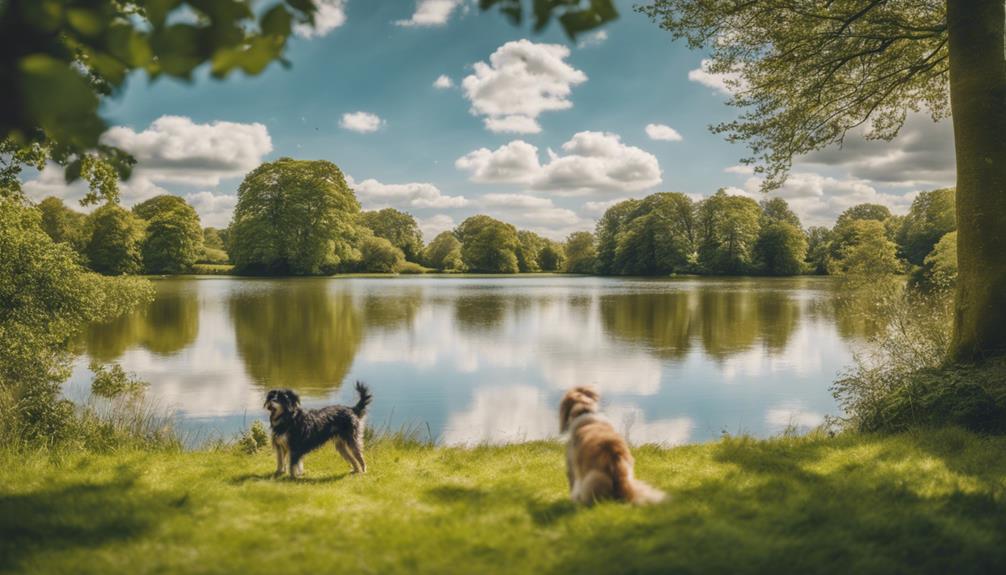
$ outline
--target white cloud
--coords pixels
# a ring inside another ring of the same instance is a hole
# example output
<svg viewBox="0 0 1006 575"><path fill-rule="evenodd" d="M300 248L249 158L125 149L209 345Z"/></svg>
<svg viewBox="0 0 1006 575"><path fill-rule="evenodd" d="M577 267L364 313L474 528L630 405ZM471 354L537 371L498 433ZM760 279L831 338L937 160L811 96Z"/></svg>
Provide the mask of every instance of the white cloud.
<svg viewBox="0 0 1006 575"><path fill-rule="evenodd" d="M340 126L345 129L360 133L371 133L377 131L385 122L378 116L368 112L358 111L351 113L344 113L340 121Z"/></svg>
<svg viewBox="0 0 1006 575"><path fill-rule="evenodd" d="M441 26L446 24L449 19L451 14L456 8L464 3L464 0L417 0L415 11L409 19L395 21L395 25L407 27L418 27Z"/></svg>
<svg viewBox="0 0 1006 575"><path fill-rule="evenodd" d="M457 159L455 165L459 170L469 171L471 175L470 179L475 182L530 183L534 176L541 171L536 147L521 140L514 140L492 151L486 148L480 148Z"/></svg>
<svg viewBox="0 0 1006 575"><path fill-rule="evenodd" d="M828 176L812 172L792 172L785 184L767 195L759 191L762 179L754 176L749 177L741 187L725 188L728 193L745 196L757 200L775 197L780 197L786 200L792 209L800 218L803 226L831 226L842 212L855 205L863 203L874 203L887 206L895 213L903 213L907 211L916 194L893 194L879 192L869 181L855 178L845 178Z"/></svg>
<svg viewBox="0 0 1006 575"><path fill-rule="evenodd" d="M470 172L472 181L487 183L515 183L528 186L533 189L553 191L559 195L575 195L596 192L616 191L620 192L641 190L653 187L662 181L659 163L655 156L639 148L623 144L617 134L587 131L578 133L562 145L563 156L549 150L549 163L540 164L536 147L521 140L512 141L493 151L482 148L460 157L454 164L459 169Z"/></svg>
<svg viewBox="0 0 1006 575"><path fill-rule="evenodd" d="M542 130L536 119L542 112L567 109L573 105L569 98L572 86L585 82L588 76L564 61L570 54L569 48L555 44L539 44L523 39L505 43L490 56L489 63L477 62L473 65L474 73L464 78L462 82L466 97L471 103L471 113L483 117L487 129L494 132L538 133Z"/></svg>
<svg viewBox="0 0 1006 575"><path fill-rule="evenodd" d="M941 187L954 185L956 178L956 168L953 129L951 120L936 122L924 114L910 114L898 135L893 141L870 140L865 137L866 127L848 134L842 146L834 146L809 154L798 159L798 163L819 166L835 166L845 168L852 177L869 180L878 184L906 187Z"/></svg>
<svg viewBox="0 0 1006 575"><path fill-rule="evenodd" d="M440 89L448 89L454 86L453 80L448 76L442 73L433 83L433 87Z"/></svg>
<svg viewBox="0 0 1006 575"><path fill-rule="evenodd" d="M444 428L443 442L449 445L467 445L483 443L501 444L544 439L558 434L557 418L552 407L547 404L544 394L537 388L527 385L513 385L478 389L475 393L472 404L464 411L451 414Z"/></svg>
<svg viewBox="0 0 1006 575"><path fill-rule="evenodd" d="M745 87L743 80L740 74L736 72L728 73L714 73L709 70L712 63L711 59L703 59L700 63L700 67L689 71L688 76L689 80L700 84L710 88L719 93L726 95L732 95L739 91L743 91Z"/></svg>
<svg viewBox="0 0 1006 575"><path fill-rule="evenodd" d="M743 175L754 175L754 167L750 165L737 164L739 165L730 166L724 169L724 173L729 173Z"/></svg>
<svg viewBox="0 0 1006 575"><path fill-rule="evenodd" d="M572 210L555 205L551 199L534 196L529 194L507 193L490 193L481 197L477 202L487 211L520 228L530 230L549 238L559 240L565 238L569 233L590 227L593 223L582 218Z"/></svg>
<svg viewBox="0 0 1006 575"><path fill-rule="evenodd" d="M263 157L273 150L267 127L258 123L246 124L218 121L207 124L197 124L187 117L175 116L162 116L140 133L126 127L112 127L102 137L102 143L118 147L132 154L137 161L137 174L154 182L174 182L191 185L217 186L222 178L242 176L262 162Z"/></svg>
<svg viewBox="0 0 1006 575"><path fill-rule="evenodd" d="M670 141L680 141L683 139L679 132L667 125L651 123L645 127L645 131L648 137L653 140Z"/></svg>
<svg viewBox="0 0 1006 575"><path fill-rule="evenodd" d="M584 204L584 208L587 213L598 216L601 215L614 205L626 200L630 198L618 198L604 201L589 201Z"/></svg>
<svg viewBox="0 0 1006 575"><path fill-rule="evenodd" d="M343 25L346 20L345 8L346 0L314 0L317 10L315 14L313 26L301 23L294 26L294 33L304 38L323 37L333 30Z"/></svg>
<svg viewBox="0 0 1006 575"><path fill-rule="evenodd" d="M423 235L424 242L429 242L442 232L450 230L455 227L455 221L451 216L444 214L438 214L425 218L418 218L417 222Z"/></svg>
<svg viewBox="0 0 1006 575"><path fill-rule="evenodd" d="M366 209L373 209L390 206L421 208L456 208L466 206L469 201L463 196L446 196L434 185L430 183L385 184L375 179L367 179L356 183L351 177L347 177L347 183L355 192Z"/></svg>
<svg viewBox="0 0 1006 575"><path fill-rule="evenodd" d="M578 48L588 48L597 46L605 42L608 38L608 34L606 30L601 30L585 35L578 43Z"/></svg>
<svg viewBox="0 0 1006 575"><path fill-rule="evenodd" d="M214 194L208 191L185 194L184 199L198 212L203 227L216 227L221 228L229 225L237 202L237 196L233 194Z"/></svg>

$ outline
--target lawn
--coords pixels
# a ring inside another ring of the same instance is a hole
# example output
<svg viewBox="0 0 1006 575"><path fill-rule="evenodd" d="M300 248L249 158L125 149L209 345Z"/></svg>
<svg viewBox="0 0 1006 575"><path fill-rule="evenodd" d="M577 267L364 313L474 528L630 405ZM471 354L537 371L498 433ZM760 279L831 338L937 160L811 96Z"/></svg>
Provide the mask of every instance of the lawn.
<svg viewBox="0 0 1006 575"><path fill-rule="evenodd" d="M368 449L370 472L364 476L347 476L347 466L328 448L308 456L304 480L271 480L272 454L242 455L231 449L188 452L0 456L0 572L55 573L330 573L753 573L757 572L912 573L1006 573L1006 437L987 438L952 429L884 437L848 435L759 440L729 438L713 443L667 449L637 448L637 476L669 491L668 503L644 509L609 503L579 510L567 502L561 445L547 442L467 449L399 445L391 441L376 442Z"/></svg>

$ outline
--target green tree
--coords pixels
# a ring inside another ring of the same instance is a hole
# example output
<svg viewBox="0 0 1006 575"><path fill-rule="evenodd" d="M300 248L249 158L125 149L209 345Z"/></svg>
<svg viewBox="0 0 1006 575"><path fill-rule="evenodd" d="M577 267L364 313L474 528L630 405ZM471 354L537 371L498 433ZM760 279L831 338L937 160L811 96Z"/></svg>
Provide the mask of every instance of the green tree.
<svg viewBox="0 0 1006 575"><path fill-rule="evenodd" d="M308 275L334 272L341 265L359 256L354 248L358 231L354 222L360 206L338 167L328 161L305 161L283 158L258 167L247 175L238 190L238 199L230 229L229 253L238 271L243 273Z"/></svg>
<svg viewBox="0 0 1006 575"><path fill-rule="evenodd" d="M550 272L560 271L564 268L566 257L563 245L555 241L546 239L545 246L540 250L538 260L541 271Z"/></svg>
<svg viewBox="0 0 1006 575"><path fill-rule="evenodd" d="M541 266L539 260L541 250L547 245L547 240L539 235L533 232L525 230L521 230L517 232L518 244L515 253L518 263L519 272L537 272L541 271Z"/></svg>
<svg viewBox="0 0 1006 575"><path fill-rule="evenodd" d="M88 237L85 250L91 269L106 275L135 274L140 272L143 268L141 247L144 239L144 222L118 205L109 203L97 209L88 216L85 222L86 233Z"/></svg>
<svg viewBox="0 0 1006 575"><path fill-rule="evenodd" d="M923 265L925 258L944 235L956 229L956 218L955 193L953 188L922 192L915 198L909 211L898 231L897 240L903 256L908 262L916 266Z"/></svg>
<svg viewBox="0 0 1006 575"><path fill-rule="evenodd" d="M36 207L42 214L41 224L44 231L56 242L65 242L79 252L83 251L85 238L84 227L85 215L67 207L61 199L50 196L41 201Z"/></svg>
<svg viewBox="0 0 1006 575"><path fill-rule="evenodd" d="M956 284L958 272L957 259L958 255L957 248L957 232L953 231L944 235L936 244L924 261L925 275L930 285L939 289L950 289Z"/></svg>
<svg viewBox="0 0 1006 575"><path fill-rule="evenodd" d="M832 232L828 228L821 226L817 226L807 229L807 239L808 243L806 261L811 273L822 275L827 274L830 262L831 244Z"/></svg>
<svg viewBox="0 0 1006 575"><path fill-rule="evenodd" d="M595 244L595 236L588 231L570 233L564 245L564 249L566 256L565 271L569 273L586 274L595 273L598 265L598 256Z"/></svg>
<svg viewBox="0 0 1006 575"><path fill-rule="evenodd" d="M360 264L360 271L379 273L395 273L405 260L404 253L390 241L382 237L377 236L365 230L361 235L359 251L361 255Z"/></svg>
<svg viewBox="0 0 1006 575"><path fill-rule="evenodd" d="M360 223L370 229L375 236L388 240L403 253L406 260L418 263L423 249L422 233L414 217L407 213L391 208L386 208L378 211L366 211L361 213L359 217Z"/></svg>
<svg viewBox="0 0 1006 575"><path fill-rule="evenodd" d="M808 248L808 242L802 230L787 221L769 221L761 226L754 248L754 256L756 268L762 273L779 276L797 275L802 273Z"/></svg>
<svg viewBox="0 0 1006 575"><path fill-rule="evenodd" d="M848 240L843 246L840 256L833 263L833 273L866 277L873 277L900 273L903 267L897 257L897 246L887 236L883 223L874 219L851 220L845 224L848 231Z"/></svg>
<svg viewBox="0 0 1006 575"><path fill-rule="evenodd" d="M618 245L618 235L637 208L640 200L629 199L618 203L608 208L596 224L596 272L602 275L613 275L617 273L616 257ZM570 257L568 250L566 254Z"/></svg>
<svg viewBox="0 0 1006 575"><path fill-rule="evenodd" d="M887 237L891 239L892 226L889 222L892 217L889 209L881 205L864 203L848 208L839 216L831 233L830 250L830 259L834 261L841 260L846 252L848 247L858 241L857 235L861 228L853 224L862 221L875 221L881 223Z"/></svg>
<svg viewBox="0 0 1006 575"><path fill-rule="evenodd" d="M850 130L866 125L872 138L891 139L899 132L908 112L925 108L934 119L953 117L957 170L956 202L959 263L953 349L955 358L967 361L1006 354L1006 253L998 239L1006 225L1006 57L1006 5L1000 0L843 0L829 3L813 0L654 0L639 9L691 47L709 49L711 56L708 72L734 74L729 81L734 93L730 103L744 110L738 119L717 126L715 130L749 144L757 171L764 174L767 189L781 185L794 157L841 142Z"/></svg>
<svg viewBox="0 0 1006 575"><path fill-rule="evenodd" d="M759 204L762 211L762 217L763 223L778 222L783 222L788 223L798 229L802 229L802 224L798 217L790 208L787 202L782 198L773 198L764 200Z"/></svg>
<svg viewBox="0 0 1006 575"><path fill-rule="evenodd" d="M207 227L202 230L202 251L197 261L214 264L225 264L229 262L229 256L226 251L223 235L220 230L213 227Z"/></svg>
<svg viewBox="0 0 1006 575"><path fill-rule="evenodd" d="M133 207L133 213L146 221L145 235L142 246L143 265L146 273L157 274L174 274L187 272L202 254L203 248L202 243L203 233L198 215L193 207L179 196L164 194L145 201Z"/></svg>
<svg viewBox="0 0 1006 575"><path fill-rule="evenodd" d="M757 202L745 197L728 195L720 189L716 194L700 202L697 209L697 219L699 239L698 262L707 272L723 274L744 274L751 270L753 262L753 250L760 227L761 210Z"/></svg>
<svg viewBox="0 0 1006 575"><path fill-rule="evenodd" d="M149 282L135 278L104 278L81 267L78 256L68 244L55 242L41 229L41 213L19 202L0 198L0 286L0 371L0 436L13 440L11 434L34 445L73 439L74 408L71 402L60 398L61 385L70 374L73 359L66 344L89 323L111 321L152 296Z"/></svg>
<svg viewBox="0 0 1006 575"><path fill-rule="evenodd" d="M443 271L459 272L464 270L464 266L461 253L462 245L452 231L445 231L438 234L423 250L423 262L426 266Z"/></svg>
<svg viewBox="0 0 1006 575"><path fill-rule="evenodd" d="M488 273L517 273L519 269L516 253L519 244L516 227L484 215L477 215L466 218L454 232L462 244L461 254L464 263L468 271Z"/></svg>
<svg viewBox="0 0 1006 575"><path fill-rule="evenodd" d="M633 211L620 219L620 227L616 233L616 245L612 272L624 275L664 275L685 271L689 267L694 248L695 227L693 202L686 196L678 193L656 193L645 198L636 205Z"/></svg>

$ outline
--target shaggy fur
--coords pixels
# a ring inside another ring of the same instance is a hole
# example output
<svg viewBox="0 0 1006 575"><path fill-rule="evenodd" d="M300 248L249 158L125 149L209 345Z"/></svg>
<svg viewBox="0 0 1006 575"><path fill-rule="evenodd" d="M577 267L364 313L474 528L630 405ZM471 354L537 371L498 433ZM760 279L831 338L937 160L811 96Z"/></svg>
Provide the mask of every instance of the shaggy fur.
<svg viewBox="0 0 1006 575"><path fill-rule="evenodd" d="M268 392L264 406L270 413L270 423L277 460L276 477L288 472L293 477L300 477L303 473L303 456L331 440L338 453L353 467L354 473L366 473L366 464L363 457L364 418L372 397L367 385L357 381L356 390L360 396L358 402L353 407L337 405L314 410L305 410L300 407L300 398L294 391L287 389L276 389Z"/></svg>
<svg viewBox="0 0 1006 575"><path fill-rule="evenodd" d="M573 501L581 504L590 505L599 500L610 499L641 505L663 501L664 493L634 478L633 473L634 461L627 443L616 431L609 421L598 413L599 394L596 389L589 387L577 387L568 391L561 402L559 414L561 432L571 432L567 448L567 476Z"/></svg>

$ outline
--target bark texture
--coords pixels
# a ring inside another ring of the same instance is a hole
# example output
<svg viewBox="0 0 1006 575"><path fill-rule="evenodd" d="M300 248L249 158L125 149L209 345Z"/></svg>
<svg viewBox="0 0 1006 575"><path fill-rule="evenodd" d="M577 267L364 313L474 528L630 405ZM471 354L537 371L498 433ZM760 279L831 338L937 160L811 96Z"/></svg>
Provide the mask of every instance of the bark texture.
<svg viewBox="0 0 1006 575"><path fill-rule="evenodd" d="M958 282L954 331L953 354L957 361L972 362L1006 354L1006 152L1006 45L1003 38L1006 25L1006 2L1002 0L947 0L950 53L950 83L957 163Z"/></svg>

